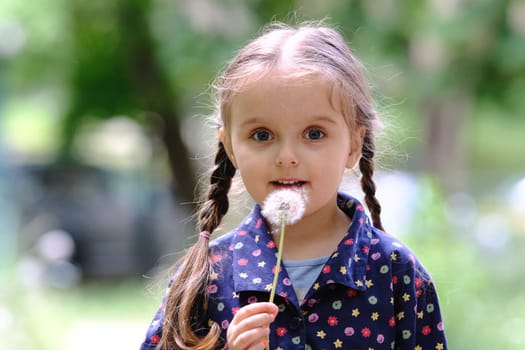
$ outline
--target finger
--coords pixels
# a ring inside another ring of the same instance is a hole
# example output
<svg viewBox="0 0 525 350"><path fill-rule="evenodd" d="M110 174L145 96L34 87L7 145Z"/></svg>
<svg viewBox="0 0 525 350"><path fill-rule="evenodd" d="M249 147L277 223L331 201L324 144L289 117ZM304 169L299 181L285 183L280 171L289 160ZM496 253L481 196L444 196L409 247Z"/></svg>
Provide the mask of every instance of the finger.
<svg viewBox="0 0 525 350"><path fill-rule="evenodd" d="M235 339L243 334L255 329L267 329L273 320L273 316L271 314L264 313L260 314L252 315L246 318L239 320L234 317L234 319L228 328L227 333L228 339Z"/></svg>
<svg viewBox="0 0 525 350"><path fill-rule="evenodd" d="M265 313L271 315L273 319L279 310L276 305L272 303L266 302L260 302L256 303L249 304L238 310L231 323L239 322L253 315Z"/></svg>
<svg viewBox="0 0 525 350"><path fill-rule="evenodd" d="M230 350L245 349L264 349L269 332L269 327L260 327L258 328L254 328L241 333L236 337L228 338L228 345Z"/></svg>

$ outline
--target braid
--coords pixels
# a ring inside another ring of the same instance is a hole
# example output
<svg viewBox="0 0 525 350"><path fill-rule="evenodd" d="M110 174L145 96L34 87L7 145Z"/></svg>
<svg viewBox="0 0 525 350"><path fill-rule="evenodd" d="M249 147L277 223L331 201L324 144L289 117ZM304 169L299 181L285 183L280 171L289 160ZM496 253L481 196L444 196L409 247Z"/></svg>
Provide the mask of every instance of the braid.
<svg viewBox="0 0 525 350"><path fill-rule="evenodd" d="M375 145L372 136L371 131L367 129L364 137L362 149L362 156L359 162L359 167L362 175L361 180L361 186L365 194L365 202L370 211L374 228L375 227L384 231L381 221L380 215L381 211L381 205L375 196L376 190L376 185L373 180L374 166Z"/></svg>
<svg viewBox="0 0 525 350"><path fill-rule="evenodd" d="M183 260L182 265L173 280L167 296L162 336L156 349L188 350L192 349L201 350L216 349L220 340L220 328L218 324L212 322L209 332L203 337L202 333L208 326L208 321L203 319L197 312L202 304L206 309L208 298L207 291L210 275L213 271L209 258L209 241L207 235L215 230L219 225L229 206L228 195L232 180L236 170L227 156L223 144L219 143L218 149L215 159L215 166L210 177L210 185L206 200L199 213L199 230L208 232L199 238L197 242L188 250Z"/></svg>
<svg viewBox="0 0 525 350"><path fill-rule="evenodd" d="M218 149L215 159L215 166L210 177L210 186L207 195L207 201L203 204L199 214L199 227L200 231L207 231L211 233L218 227L223 217L227 212L229 207L228 194L231 184L231 182L236 170L228 157L222 142L219 142Z"/></svg>

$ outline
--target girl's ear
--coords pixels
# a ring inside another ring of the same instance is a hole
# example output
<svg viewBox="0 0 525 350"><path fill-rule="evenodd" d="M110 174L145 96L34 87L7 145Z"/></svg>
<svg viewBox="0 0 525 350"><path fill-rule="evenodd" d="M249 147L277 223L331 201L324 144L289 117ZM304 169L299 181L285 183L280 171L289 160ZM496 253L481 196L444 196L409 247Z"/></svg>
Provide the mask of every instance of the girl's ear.
<svg viewBox="0 0 525 350"><path fill-rule="evenodd" d="M223 126L219 130L219 139L220 141L223 145L229 159L232 163L236 169L238 169L233 151L232 147L231 146L231 141L230 137L226 133Z"/></svg>
<svg viewBox="0 0 525 350"><path fill-rule="evenodd" d="M349 169L353 169L356 165L360 159L362 155L362 148L365 134L366 130L365 126L362 125L356 130L351 133L351 141L350 150L346 166Z"/></svg>

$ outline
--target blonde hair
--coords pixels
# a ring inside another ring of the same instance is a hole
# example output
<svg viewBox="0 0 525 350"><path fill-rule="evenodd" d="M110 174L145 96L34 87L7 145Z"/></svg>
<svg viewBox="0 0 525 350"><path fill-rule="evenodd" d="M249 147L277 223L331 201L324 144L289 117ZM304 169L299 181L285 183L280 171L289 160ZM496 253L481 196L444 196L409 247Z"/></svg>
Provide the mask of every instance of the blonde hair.
<svg viewBox="0 0 525 350"><path fill-rule="evenodd" d="M247 82L262 77L280 64L286 59L286 63L293 64L293 74L298 76L316 74L332 82L342 97L344 113L350 128L356 126L365 128L359 165L361 175L361 186L365 195L365 202L370 212L374 226L383 230L380 218L381 207L375 196L376 188L373 180L375 147L374 136L376 129L380 123L374 108L370 90L365 78L362 65L355 57L339 32L321 22L308 22L295 27L279 23L274 23L265 28L264 32L241 49L217 78L214 85L217 101L217 117L220 123L227 123L231 101L243 88ZM219 324L212 323L206 335L202 336L202 329L209 325L197 312L203 304L206 309L208 297L207 288L212 268L208 253L209 246L207 238L201 237L187 252L173 281L167 297L162 335L158 349L210 349L217 348L221 342ZM229 207L228 193L236 170L229 159L221 142L219 142L206 198L198 214L198 230L213 233L220 224Z"/></svg>

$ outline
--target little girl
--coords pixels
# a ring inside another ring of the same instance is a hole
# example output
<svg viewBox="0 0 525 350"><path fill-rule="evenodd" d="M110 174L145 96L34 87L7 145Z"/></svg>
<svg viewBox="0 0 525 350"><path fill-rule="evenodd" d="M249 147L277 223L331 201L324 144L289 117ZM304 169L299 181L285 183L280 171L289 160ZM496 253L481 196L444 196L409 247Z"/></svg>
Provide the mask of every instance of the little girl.
<svg viewBox="0 0 525 350"><path fill-rule="evenodd" d="M217 80L219 133L219 143L206 200L199 212L199 239L187 252L148 331L141 349L343 349L371 349L446 350L447 345L435 287L429 275L411 251L394 237L384 232L380 218L381 207L375 196L374 169L374 134L379 124L362 68L338 32L320 23L308 23L295 28L276 24L240 50ZM304 213L298 221L286 227L281 254L283 261L279 271L277 264L279 229L261 213L266 198L273 192L287 189L305 194ZM238 171L256 206L235 230L208 242L228 210L228 194L233 176ZM354 198L338 191L345 171L357 166L361 173L361 184L372 220L367 217L363 205ZM275 271L278 275L274 302L268 302Z"/></svg>

